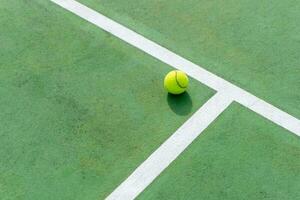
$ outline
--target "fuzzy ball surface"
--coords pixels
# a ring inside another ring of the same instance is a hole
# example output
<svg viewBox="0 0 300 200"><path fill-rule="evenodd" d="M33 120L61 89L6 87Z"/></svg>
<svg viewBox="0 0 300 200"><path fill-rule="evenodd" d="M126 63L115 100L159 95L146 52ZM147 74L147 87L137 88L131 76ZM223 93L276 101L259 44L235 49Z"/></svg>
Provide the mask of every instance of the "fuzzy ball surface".
<svg viewBox="0 0 300 200"><path fill-rule="evenodd" d="M188 86L189 82L188 76L183 72L178 70L173 70L166 75L164 81L164 86L167 91L172 94L177 95L182 93L185 92Z"/></svg>

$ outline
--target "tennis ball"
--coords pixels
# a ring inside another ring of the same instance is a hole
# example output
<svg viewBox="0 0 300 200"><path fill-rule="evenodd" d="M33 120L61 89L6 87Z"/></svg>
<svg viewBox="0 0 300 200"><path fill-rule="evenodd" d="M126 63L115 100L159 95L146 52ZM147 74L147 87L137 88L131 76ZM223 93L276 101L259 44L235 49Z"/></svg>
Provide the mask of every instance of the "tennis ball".
<svg viewBox="0 0 300 200"><path fill-rule="evenodd" d="M187 89L189 81L188 77L187 76L184 72L177 70L176 70L169 72L165 77L164 82L164 86L167 91L172 94L176 94L175 95L183 93Z"/></svg>

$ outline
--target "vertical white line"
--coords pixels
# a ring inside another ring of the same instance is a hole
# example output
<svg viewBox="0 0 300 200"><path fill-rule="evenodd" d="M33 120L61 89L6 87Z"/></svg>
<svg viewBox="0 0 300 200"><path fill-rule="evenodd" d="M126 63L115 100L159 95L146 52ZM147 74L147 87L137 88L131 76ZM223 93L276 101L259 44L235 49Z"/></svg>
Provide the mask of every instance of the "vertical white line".
<svg viewBox="0 0 300 200"><path fill-rule="evenodd" d="M117 200L115 199L129 200L133 199L139 195L159 174L169 166L171 162L175 160L203 131L232 103L232 99L227 96L223 93L218 92L210 99L188 120L168 139L139 166L128 178L109 195L106 199L109 200Z"/></svg>

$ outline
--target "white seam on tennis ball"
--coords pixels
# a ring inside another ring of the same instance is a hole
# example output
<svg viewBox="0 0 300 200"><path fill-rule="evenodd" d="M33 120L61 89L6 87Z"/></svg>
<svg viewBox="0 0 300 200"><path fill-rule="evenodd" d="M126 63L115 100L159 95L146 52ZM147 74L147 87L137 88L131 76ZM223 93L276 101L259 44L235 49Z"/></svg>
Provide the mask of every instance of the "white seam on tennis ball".
<svg viewBox="0 0 300 200"><path fill-rule="evenodd" d="M177 77L178 71L175 71L175 79L176 83L180 88L184 89L188 88L186 87L181 86L181 85L178 80Z"/></svg>

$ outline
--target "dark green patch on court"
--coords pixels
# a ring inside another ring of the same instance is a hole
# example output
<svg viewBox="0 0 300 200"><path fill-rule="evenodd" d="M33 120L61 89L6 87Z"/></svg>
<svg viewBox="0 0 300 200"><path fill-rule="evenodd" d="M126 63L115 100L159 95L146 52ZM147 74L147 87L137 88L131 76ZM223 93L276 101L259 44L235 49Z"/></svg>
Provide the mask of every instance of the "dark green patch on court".
<svg viewBox="0 0 300 200"><path fill-rule="evenodd" d="M30 0L14 0L0 2L0 45L0 163L0 199L11 200L48 200L103 199L203 104L208 99L213 95L212 91L192 79L189 91L183 96L169 100L163 86L163 77L171 68L108 34L87 22L48 1Z"/></svg>

